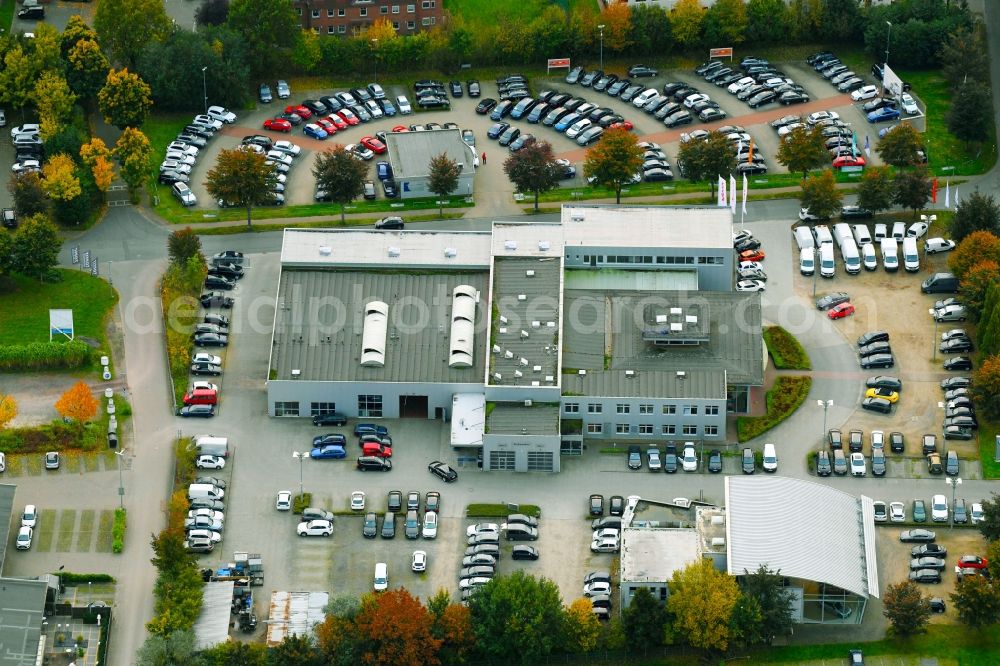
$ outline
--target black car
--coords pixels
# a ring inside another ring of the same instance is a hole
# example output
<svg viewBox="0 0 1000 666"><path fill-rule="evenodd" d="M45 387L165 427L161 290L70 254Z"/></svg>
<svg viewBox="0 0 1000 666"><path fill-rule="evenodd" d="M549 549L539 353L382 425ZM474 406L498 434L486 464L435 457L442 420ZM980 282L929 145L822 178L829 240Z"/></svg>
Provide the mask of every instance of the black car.
<svg viewBox="0 0 1000 666"><path fill-rule="evenodd" d="M628 75L632 77L654 77L658 75L658 71L654 68L641 64L635 64L628 71Z"/></svg>
<svg viewBox="0 0 1000 666"><path fill-rule="evenodd" d="M490 139L497 139L511 126L507 123L499 122L489 128L487 132L487 137Z"/></svg>
<svg viewBox="0 0 1000 666"><path fill-rule="evenodd" d="M499 121L506 117L512 111L516 101L510 99L506 99L499 102L492 110L490 114L490 119L494 121Z"/></svg>
<svg viewBox="0 0 1000 666"><path fill-rule="evenodd" d="M638 445L631 445L628 447L627 460L627 465L629 469L636 470L641 468L642 464L642 458L640 448Z"/></svg>
<svg viewBox="0 0 1000 666"><path fill-rule="evenodd" d="M816 452L816 472L818 476L829 476L832 472L832 467L828 452L824 450Z"/></svg>
<svg viewBox="0 0 1000 666"><path fill-rule="evenodd" d="M388 198L397 198L399 195L398 188L395 180L391 179L387 179L381 181L385 197Z"/></svg>
<svg viewBox="0 0 1000 666"><path fill-rule="evenodd" d="M635 84L630 79L626 78L622 79L619 79L607 87L606 94L612 97L616 97L624 90L628 87Z"/></svg>
<svg viewBox="0 0 1000 666"><path fill-rule="evenodd" d="M884 476L886 473L886 458L884 452L880 449L873 449L871 457L871 468L873 476Z"/></svg>
<svg viewBox="0 0 1000 666"><path fill-rule="evenodd" d="M373 512L369 512L364 515L363 532L363 536L366 538L375 538L378 532L377 525L377 514Z"/></svg>
<svg viewBox="0 0 1000 666"><path fill-rule="evenodd" d="M664 124L668 127L675 127L684 124L689 124L693 121L693 117L688 111L680 111L669 116L664 120Z"/></svg>
<svg viewBox="0 0 1000 666"><path fill-rule="evenodd" d="M902 388L902 384L901 380L892 376L879 375L870 377L866 381L866 388L882 388L898 392L901 392Z"/></svg>
<svg viewBox="0 0 1000 666"><path fill-rule="evenodd" d="M228 336L224 334L214 333L199 333L194 335L193 340L195 345L204 347L213 346L223 347L228 346Z"/></svg>
<svg viewBox="0 0 1000 666"><path fill-rule="evenodd" d="M861 405L862 409L873 411L884 414L890 414L893 405L887 400L882 398L864 398Z"/></svg>
<svg viewBox="0 0 1000 666"><path fill-rule="evenodd" d="M208 289L214 289L233 290L235 283L225 278L218 276L208 275L205 280L205 287Z"/></svg>
<svg viewBox="0 0 1000 666"><path fill-rule="evenodd" d="M722 471L723 461L721 451L716 449L711 451L709 455L708 470L711 473L718 473Z"/></svg>
<svg viewBox="0 0 1000 666"><path fill-rule="evenodd" d="M335 412L323 414L318 414L312 417L312 422L314 426L336 426L341 427L347 425L347 418L345 415Z"/></svg>
<svg viewBox="0 0 1000 666"><path fill-rule="evenodd" d="M864 333L857 339L857 347L864 347L873 343L880 342L889 342L889 334L885 331L878 330Z"/></svg>
<svg viewBox="0 0 1000 666"><path fill-rule="evenodd" d="M357 469L361 471L391 471L392 467L391 460L386 459L374 456L362 456L357 458L356 465Z"/></svg>
<svg viewBox="0 0 1000 666"><path fill-rule="evenodd" d="M828 310L835 306L850 301L850 296L845 292L836 292L819 298L816 302L816 306L818 310Z"/></svg>
<svg viewBox="0 0 1000 666"><path fill-rule="evenodd" d="M603 516L604 512L604 499L603 495L597 494L592 494L589 498L589 514L592 516Z"/></svg>
<svg viewBox="0 0 1000 666"><path fill-rule="evenodd" d="M39 20L44 19L45 15L44 7L37 5L20 9L17 13L17 18L24 20Z"/></svg>
<svg viewBox="0 0 1000 666"><path fill-rule="evenodd" d="M744 474L754 474L756 469L756 462L754 453L751 448L747 447L742 450L741 463L742 470Z"/></svg>
<svg viewBox="0 0 1000 666"><path fill-rule="evenodd" d="M950 377L941 381L940 385L943 390L951 390L961 388L968 388L971 384L971 379L967 377Z"/></svg>
<svg viewBox="0 0 1000 666"><path fill-rule="evenodd" d="M973 351L973 344L971 340L967 338L957 338L944 341L940 345L940 352L944 354L951 353L967 353Z"/></svg>
<svg viewBox="0 0 1000 666"><path fill-rule="evenodd" d="M508 146L516 139L520 136L520 129L516 127L510 126L499 136L498 141L499 145L504 146Z"/></svg>
<svg viewBox="0 0 1000 666"><path fill-rule="evenodd" d="M476 105L475 111L477 114L484 115L491 112L498 104L497 100L490 98L484 98Z"/></svg>
<svg viewBox="0 0 1000 666"><path fill-rule="evenodd" d="M158 180L160 184L171 185L176 182L189 183L190 179L188 175L171 170L160 172Z"/></svg>
<svg viewBox="0 0 1000 666"><path fill-rule="evenodd" d="M890 368L894 366L894 358L892 354L872 354L874 355L862 357L860 363L860 367L864 369L883 368Z"/></svg>
<svg viewBox="0 0 1000 666"><path fill-rule="evenodd" d="M583 87L589 87L593 85L604 73L600 70L593 70L583 75L579 82Z"/></svg>
<svg viewBox="0 0 1000 666"><path fill-rule="evenodd" d="M874 354L891 354L892 351L890 343L886 341L880 341L878 342L874 342L859 348L858 352L861 357L870 356Z"/></svg>
<svg viewBox="0 0 1000 666"><path fill-rule="evenodd" d="M457 472L444 462L435 461L428 464L428 470L433 474L446 482L452 482L457 480L458 476Z"/></svg>
<svg viewBox="0 0 1000 666"><path fill-rule="evenodd" d="M513 546L511 557L514 560L537 560L539 557L539 552L535 547L523 545Z"/></svg>
<svg viewBox="0 0 1000 666"><path fill-rule="evenodd" d="M678 469L679 465L675 444L671 443L666 446L662 464L663 468L666 473L676 473Z"/></svg>
<svg viewBox="0 0 1000 666"><path fill-rule="evenodd" d="M395 526L396 520L395 513L390 511L386 513L383 519L381 531L381 537L383 538L390 539L395 537Z"/></svg>
<svg viewBox="0 0 1000 666"><path fill-rule="evenodd" d="M919 570L910 572L909 577L910 581L921 583L941 583L941 572L933 569L921 569Z"/></svg>
<svg viewBox="0 0 1000 666"><path fill-rule="evenodd" d="M614 495L609 498L609 515L614 516L622 516L625 508L625 499L619 495Z"/></svg>
<svg viewBox="0 0 1000 666"><path fill-rule="evenodd" d="M222 370L220 366L205 362L196 362L191 365L190 370L193 375L208 376L218 376L222 374Z"/></svg>
<svg viewBox="0 0 1000 666"><path fill-rule="evenodd" d="M215 405L197 404L184 406L178 411L178 415L184 417L199 417L204 418L213 417L215 414Z"/></svg>
<svg viewBox="0 0 1000 666"><path fill-rule="evenodd" d="M895 431L890 433L889 438L891 451L896 453L903 452L905 448L905 441L903 433Z"/></svg>
<svg viewBox="0 0 1000 666"><path fill-rule="evenodd" d="M945 360L943 366L945 370L958 371L965 371L972 370L972 361L967 357L956 357Z"/></svg>
<svg viewBox="0 0 1000 666"><path fill-rule="evenodd" d="M228 278L228 279L237 280L242 279L245 275L242 267L231 264L218 264L208 268L208 275L216 275Z"/></svg>
<svg viewBox="0 0 1000 666"><path fill-rule="evenodd" d="M452 96L457 98L463 96L464 92L463 86L460 81L451 81L449 84L449 90Z"/></svg>
<svg viewBox="0 0 1000 666"><path fill-rule="evenodd" d="M478 80L468 80L466 83L469 98L478 98L481 94L481 86Z"/></svg>

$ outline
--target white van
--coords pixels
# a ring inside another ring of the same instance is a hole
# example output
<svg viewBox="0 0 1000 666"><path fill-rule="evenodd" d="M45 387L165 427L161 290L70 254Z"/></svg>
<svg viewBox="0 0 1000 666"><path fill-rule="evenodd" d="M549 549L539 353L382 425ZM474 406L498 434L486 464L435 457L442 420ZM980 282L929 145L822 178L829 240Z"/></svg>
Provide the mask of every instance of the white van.
<svg viewBox="0 0 1000 666"><path fill-rule="evenodd" d="M802 275L809 276L813 275L815 271L815 250L810 247L800 249L800 272Z"/></svg>
<svg viewBox="0 0 1000 666"><path fill-rule="evenodd" d="M217 437L213 435L197 435L194 439L197 450L200 455L212 455L226 457L228 456L228 439L224 437Z"/></svg>
<svg viewBox="0 0 1000 666"><path fill-rule="evenodd" d="M906 228L906 224L903 222L895 222L892 227L891 237L895 240L900 241L905 237Z"/></svg>
<svg viewBox="0 0 1000 666"><path fill-rule="evenodd" d="M842 222L834 225L833 234L835 240L839 248L843 250L845 241L854 239L852 231L849 224Z"/></svg>
<svg viewBox="0 0 1000 666"><path fill-rule="evenodd" d="M387 590L388 584L387 564L383 562L380 562L375 565L374 581L373 588L375 592Z"/></svg>
<svg viewBox="0 0 1000 666"><path fill-rule="evenodd" d="M820 275L825 278L833 278L835 275L835 267L833 243L822 243L820 247L819 255Z"/></svg>
<svg viewBox="0 0 1000 666"><path fill-rule="evenodd" d="M861 223L853 225L853 228L855 240L859 247L868 244L872 244L872 238L869 232L867 225Z"/></svg>
<svg viewBox="0 0 1000 666"><path fill-rule="evenodd" d="M875 246L873 243L861 245L862 261L865 270L870 271L875 271L877 268L877 256Z"/></svg>
<svg viewBox="0 0 1000 666"><path fill-rule="evenodd" d="M201 499L223 500L225 494L224 490L212 484L202 483L194 483L189 485L188 496L188 500Z"/></svg>
<svg viewBox="0 0 1000 666"><path fill-rule="evenodd" d="M793 233L798 247L800 251L806 249L811 249L815 247L815 241L811 229L807 226L798 226L793 228Z"/></svg>
<svg viewBox="0 0 1000 666"><path fill-rule="evenodd" d="M883 267L888 272L896 272L899 266L898 259L898 246L897 241L893 238L884 238L881 242L881 251Z"/></svg>
<svg viewBox="0 0 1000 666"><path fill-rule="evenodd" d="M763 454L763 471L771 473L776 472L778 467L778 461L775 446L773 443L768 443L764 445Z"/></svg>
<svg viewBox="0 0 1000 666"><path fill-rule="evenodd" d="M917 246L916 237L905 237L902 242L902 250L905 272L918 272L920 268L919 257Z"/></svg>
<svg viewBox="0 0 1000 666"><path fill-rule="evenodd" d="M857 245L853 238L846 238L843 245L841 246L841 250L845 265L845 269L848 274L857 274L861 272L861 261Z"/></svg>
<svg viewBox="0 0 1000 666"><path fill-rule="evenodd" d="M833 238L827 225L816 225L813 229L817 245L821 245L825 243L833 243Z"/></svg>
<svg viewBox="0 0 1000 666"><path fill-rule="evenodd" d="M876 223L874 229L874 240L877 244L884 238L888 236L887 229L887 225L883 223Z"/></svg>

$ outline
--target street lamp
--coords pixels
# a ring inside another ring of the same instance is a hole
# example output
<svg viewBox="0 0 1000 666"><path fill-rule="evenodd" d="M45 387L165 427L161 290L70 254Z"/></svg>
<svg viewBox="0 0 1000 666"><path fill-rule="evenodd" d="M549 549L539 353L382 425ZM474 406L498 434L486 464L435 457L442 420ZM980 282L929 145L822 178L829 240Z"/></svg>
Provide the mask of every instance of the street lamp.
<svg viewBox="0 0 1000 666"><path fill-rule="evenodd" d="M817 275L819 271L819 265L820 255L818 247L812 249L813 257L813 296L815 299L817 288Z"/></svg>
<svg viewBox="0 0 1000 666"><path fill-rule="evenodd" d="M934 320L934 336L932 342L932 361L936 361L936 354L938 346L938 321L935 309L931 308L932 309L927 310Z"/></svg>
<svg viewBox="0 0 1000 666"><path fill-rule="evenodd" d="M828 410L833 404L833 400L824 400L820 399L816 401L818 406L823 409L824 416L823 421L823 428L821 432L821 440L825 436L827 429L827 416Z"/></svg>
<svg viewBox="0 0 1000 666"><path fill-rule="evenodd" d="M208 110L207 87L207 80L206 76L207 66L203 66L201 71L203 75L203 86L204 104L206 116Z"/></svg>
<svg viewBox="0 0 1000 666"><path fill-rule="evenodd" d="M600 45L600 70L603 71L603 32L605 25L600 23L597 27L599 31Z"/></svg>
<svg viewBox="0 0 1000 666"><path fill-rule="evenodd" d="M886 44L886 48L884 65L888 67L889 53L889 48L891 31L892 23L886 19L886 23L888 26ZM884 69L883 71L883 83L884 81Z"/></svg>
<svg viewBox="0 0 1000 666"><path fill-rule="evenodd" d="M307 452L293 452L292 455L293 459L298 459L300 462L300 498L305 496L304 495L303 468L304 464L304 460L310 458L310 454Z"/></svg>
<svg viewBox="0 0 1000 666"><path fill-rule="evenodd" d="M951 513L951 519L950 530L954 525L954 511L957 487L962 484L962 479L958 477L954 479L950 478L946 478L946 483L952 488Z"/></svg>
<svg viewBox="0 0 1000 666"><path fill-rule="evenodd" d="M122 459L126 451L125 448L121 450L116 450L115 454L117 457L119 476L119 487L118 492L120 500L120 508L124 509L123 502L124 491L122 469Z"/></svg>
<svg viewBox="0 0 1000 666"><path fill-rule="evenodd" d="M372 46L374 53L373 61L374 65L374 82L377 83L377 52L378 38L371 38Z"/></svg>

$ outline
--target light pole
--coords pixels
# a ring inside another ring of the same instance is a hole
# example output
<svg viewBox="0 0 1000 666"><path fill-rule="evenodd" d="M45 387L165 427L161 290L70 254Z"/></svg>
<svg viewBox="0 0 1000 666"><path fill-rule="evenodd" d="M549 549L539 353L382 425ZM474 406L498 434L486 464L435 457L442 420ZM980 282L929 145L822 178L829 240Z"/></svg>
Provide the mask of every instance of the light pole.
<svg viewBox="0 0 1000 666"><path fill-rule="evenodd" d="M115 455L117 456L118 469L119 473L119 485L118 492L120 500L120 508L124 509L123 502L124 490L122 468L122 459L126 451L123 449L115 451Z"/></svg>
<svg viewBox="0 0 1000 666"><path fill-rule="evenodd" d="M371 41L372 43L373 54L374 74L374 82L377 83L377 51L378 39L373 37Z"/></svg>
<svg viewBox="0 0 1000 666"><path fill-rule="evenodd" d="M813 296L815 299L817 288L817 275L819 271L819 260L820 256L819 252L818 247L813 249Z"/></svg>
<svg viewBox="0 0 1000 666"><path fill-rule="evenodd" d="M827 428L827 415L829 407L833 406L833 400L824 400L820 399L816 401L818 406L823 409L824 416L823 421L823 428L821 432L821 441L826 434Z"/></svg>
<svg viewBox="0 0 1000 666"><path fill-rule="evenodd" d="M950 515L951 517L949 529L952 529L954 525L954 510L956 497L957 487L962 484L962 480L959 476L954 479L950 478L946 478L946 483L952 488L951 510Z"/></svg>
<svg viewBox="0 0 1000 666"><path fill-rule="evenodd" d="M936 361L936 354L938 346L938 321L935 310L932 308L927 310L934 320L934 336L932 342L932 361Z"/></svg>
<svg viewBox="0 0 1000 666"><path fill-rule="evenodd" d="M300 498L304 496L304 489L303 474L304 460L310 458L310 454L307 452L293 452L292 457L299 460L300 464Z"/></svg>
<svg viewBox="0 0 1000 666"><path fill-rule="evenodd" d="M599 31L600 47L600 70L603 71L603 32L605 25L600 23L597 27Z"/></svg>
<svg viewBox="0 0 1000 666"><path fill-rule="evenodd" d="M889 48L891 31L892 23L886 19L886 24L888 25L885 58L884 65L888 66L889 54ZM884 70L883 72L883 83L884 81Z"/></svg>
<svg viewBox="0 0 1000 666"><path fill-rule="evenodd" d="M201 71L203 75L203 91L205 112L207 116L208 109L207 88L207 80L206 76L207 66L203 66Z"/></svg>

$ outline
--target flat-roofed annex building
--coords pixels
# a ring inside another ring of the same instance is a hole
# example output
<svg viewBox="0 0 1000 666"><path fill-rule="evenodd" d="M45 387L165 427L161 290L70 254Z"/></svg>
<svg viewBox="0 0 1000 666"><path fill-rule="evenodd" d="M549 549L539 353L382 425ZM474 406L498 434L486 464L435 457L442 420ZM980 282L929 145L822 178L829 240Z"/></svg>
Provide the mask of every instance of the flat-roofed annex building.
<svg viewBox="0 0 1000 666"><path fill-rule="evenodd" d="M559 223L494 223L491 232L458 232L289 229L285 230L268 380L268 410L272 416L307 416L334 411L358 418L416 417L451 420L452 446L483 454L484 470L558 471L560 455L580 454L584 438L656 443L664 438L724 442L727 411L740 411L749 387L762 384L764 355L760 332L760 301L756 294L734 294L730 214L725 209L698 207L567 206Z"/></svg>
<svg viewBox="0 0 1000 666"><path fill-rule="evenodd" d="M464 142L458 129L439 129L414 132L392 132L387 134L386 139L389 160L402 199L435 196L429 188L430 162L433 157L444 154L458 165L459 169L458 183L452 195L471 197L474 191L474 182L476 158L473 150Z"/></svg>

